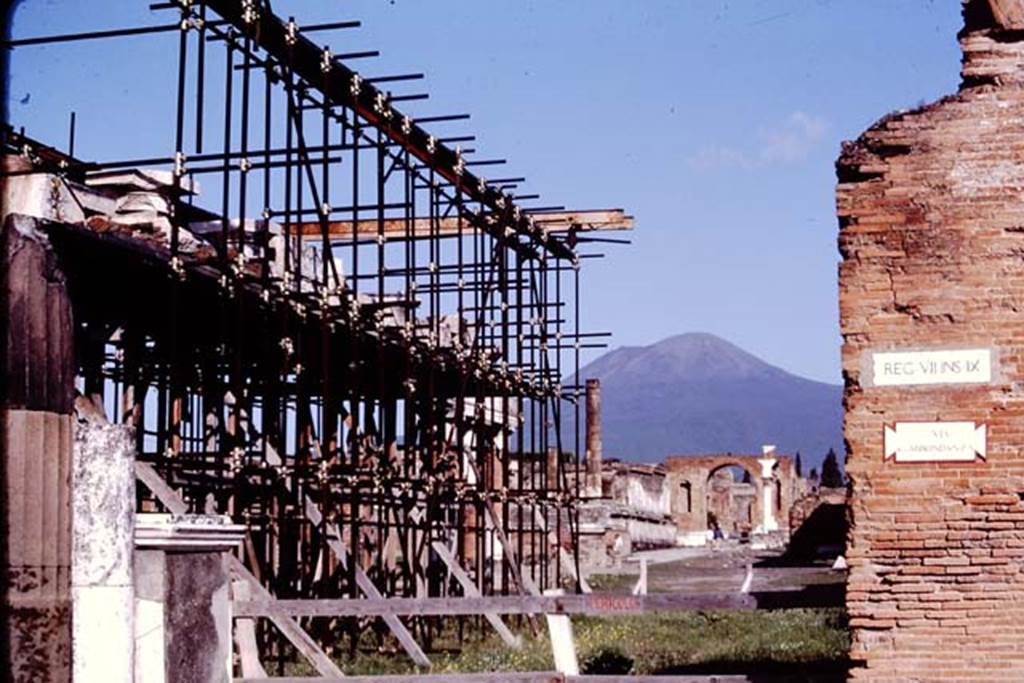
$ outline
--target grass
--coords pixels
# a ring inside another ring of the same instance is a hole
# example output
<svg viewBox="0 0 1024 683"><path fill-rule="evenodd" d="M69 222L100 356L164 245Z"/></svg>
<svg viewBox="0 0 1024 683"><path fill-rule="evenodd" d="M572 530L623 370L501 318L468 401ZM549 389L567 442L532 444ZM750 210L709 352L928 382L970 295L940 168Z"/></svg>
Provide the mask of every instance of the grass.
<svg viewBox="0 0 1024 683"><path fill-rule="evenodd" d="M578 657L584 673L652 674L693 669L709 670L747 668L757 670L830 661L845 662L849 639L842 609L825 610L725 611L607 617L577 617L573 621ZM545 637L529 641L523 650L516 652L490 641L467 648L457 656L439 661L435 667L442 671L514 671L547 670L553 668L549 643Z"/></svg>
<svg viewBox="0 0 1024 683"><path fill-rule="evenodd" d="M638 578L637 574L622 573L620 574L596 574L587 578L587 582L594 591L603 592L611 592L616 593L627 592L633 588L637 582ZM648 579L650 583L651 576L649 572Z"/></svg>
<svg viewBox="0 0 1024 683"><path fill-rule="evenodd" d="M584 673L626 674L683 673L747 673L772 671L804 674L831 670L842 681L849 641L845 613L841 608L764 611L713 611L606 617L573 617L573 624L579 661ZM506 646L492 634L481 641L466 643L459 651L439 640L430 656L434 673L459 672L500 672L553 670L553 660L541 617L542 633L536 638L526 638L523 649L516 651ZM345 658L338 662L347 674L415 673L415 668L403 653L387 654L366 650L353 659ZM288 670L290 674L310 673L302 667Z"/></svg>

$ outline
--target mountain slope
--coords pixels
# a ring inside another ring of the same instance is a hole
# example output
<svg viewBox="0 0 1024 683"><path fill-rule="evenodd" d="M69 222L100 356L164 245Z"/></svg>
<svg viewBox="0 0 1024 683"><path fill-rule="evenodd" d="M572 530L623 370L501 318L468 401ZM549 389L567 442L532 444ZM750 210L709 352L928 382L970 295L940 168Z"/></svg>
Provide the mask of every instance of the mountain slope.
<svg viewBox="0 0 1024 683"><path fill-rule="evenodd" d="M805 379L771 365L721 338L701 332L673 336L648 347L624 347L611 351L580 370L581 379L596 377L602 380L604 455L632 461L656 462L671 454L727 452L759 452L762 444L775 444L781 453L801 452L805 473L819 465L830 447L842 454L842 387Z"/></svg>

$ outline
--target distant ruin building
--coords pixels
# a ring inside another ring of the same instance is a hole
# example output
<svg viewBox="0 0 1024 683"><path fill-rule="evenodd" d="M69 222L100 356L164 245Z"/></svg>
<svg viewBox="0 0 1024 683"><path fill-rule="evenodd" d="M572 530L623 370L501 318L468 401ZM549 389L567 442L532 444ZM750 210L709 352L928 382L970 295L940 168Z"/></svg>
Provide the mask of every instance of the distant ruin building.
<svg viewBox="0 0 1024 683"><path fill-rule="evenodd" d="M837 163L840 266L840 307L846 411L847 472L852 482L847 603L853 635L854 681L1024 681L1024 650L1021 646L1024 580L1024 441L1024 263L1024 4L1018 0L967 0L964 4L962 83L957 93L929 105L885 116L855 141L845 144Z"/></svg>
<svg viewBox="0 0 1024 683"><path fill-rule="evenodd" d="M793 457L776 454L774 447L766 446L762 455L725 454L667 457L666 465L675 494L672 515L679 529L681 545L700 545L704 543L709 529L714 533L716 529L725 537L741 537L754 540L760 546L779 546L784 544L789 528L789 511L794 501L805 493L804 481L796 475Z"/></svg>
<svg viewBox="0 0 1024 683"><path fill-rule="evenodd" d="M788 543L791 532L801 527L823 504L845 505L845 489L824 493L796 474L794 458L776 454L773 446L766 446L760 456L740 454L690 455L668 456L663 464L643 464L603 461L601 496L592 496L581 505L580 543L582 563L589 569L617 565L638 549L679 546L702 546L718 539L749 543L756 548L783 548ZM842 539L834 534L807 539L812 552L841 552ZM588 419L588 425L600 423L599 417Z"/></svg>

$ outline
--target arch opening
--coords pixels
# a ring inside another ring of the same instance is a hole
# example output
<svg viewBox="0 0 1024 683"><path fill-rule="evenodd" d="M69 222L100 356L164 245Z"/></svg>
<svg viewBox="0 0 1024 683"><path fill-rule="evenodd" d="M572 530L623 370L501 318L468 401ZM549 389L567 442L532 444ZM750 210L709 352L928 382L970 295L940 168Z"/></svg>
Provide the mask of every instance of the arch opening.
<svg viewBox="0 0 1024 683"><path fill-rule="evenodd" d="M707 527L715 538L723 539L748 537L754 528L758 495L758 486L755 474L738 464L730 463L722 465L710 471L705 489L707 518Z"/></svg>

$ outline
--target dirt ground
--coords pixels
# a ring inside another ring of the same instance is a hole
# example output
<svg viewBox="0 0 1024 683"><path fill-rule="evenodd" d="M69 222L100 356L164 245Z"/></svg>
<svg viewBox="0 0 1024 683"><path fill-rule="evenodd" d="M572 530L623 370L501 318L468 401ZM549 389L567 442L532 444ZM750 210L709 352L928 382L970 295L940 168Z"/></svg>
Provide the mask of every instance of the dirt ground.
<svg viewBox="0 0 1024 683"><path fill-rule="evenodd" d="M747 576L748 565L753 572L749 592L774 591L796 591L812 586L842 586L846 579L846 571L832 569L829 561L813 564L791 565L785 562L780 551L766 550L752 550L749 545L725 545L720 548L672 548L635 553L621 568L596 572L587 578L594 589L618 592L631 589L635 585L639 575L639 559L646 559L648 564L648 592L703 592L740 591Z"/></svg>

